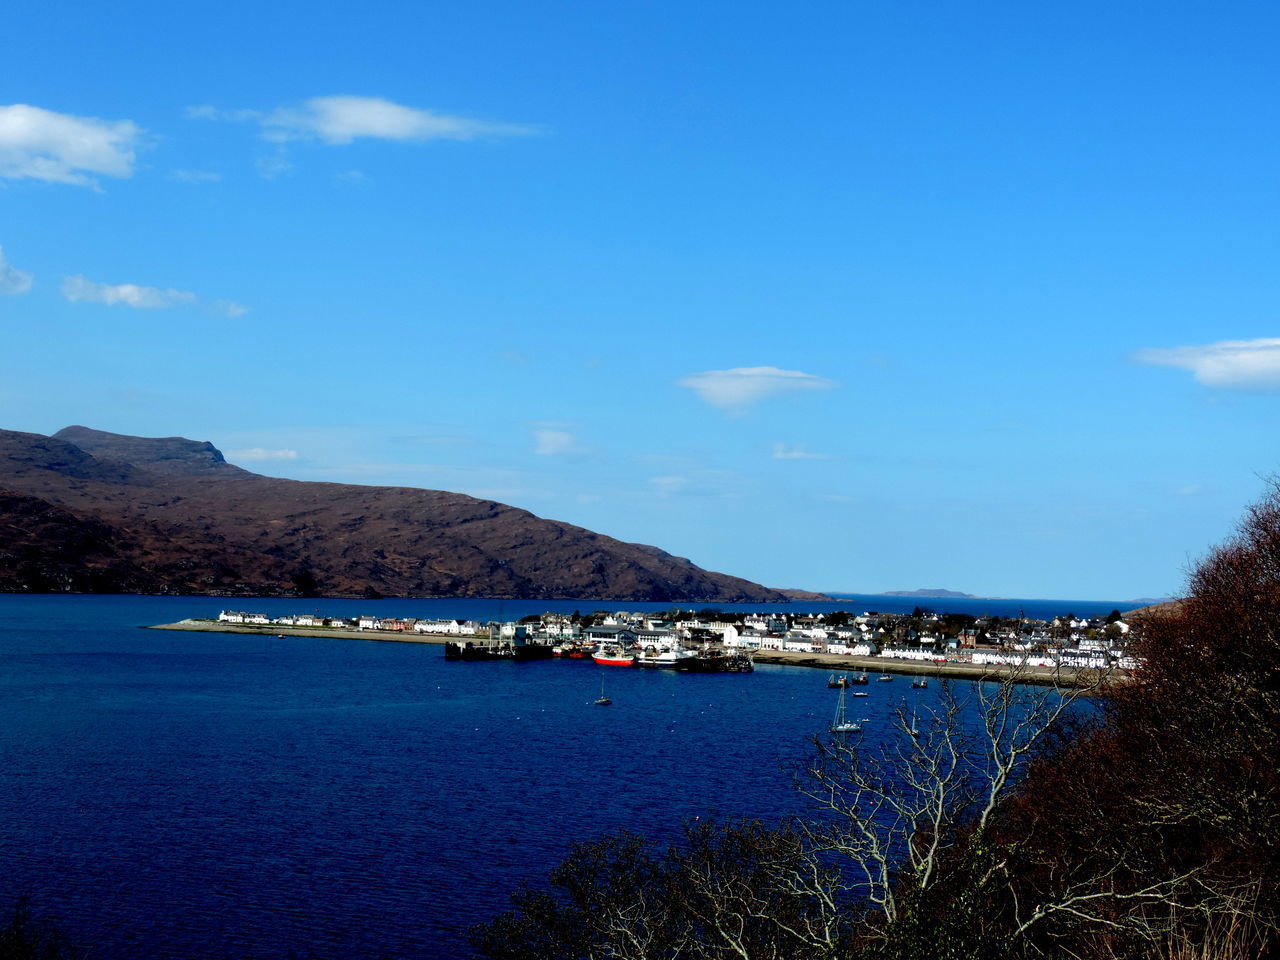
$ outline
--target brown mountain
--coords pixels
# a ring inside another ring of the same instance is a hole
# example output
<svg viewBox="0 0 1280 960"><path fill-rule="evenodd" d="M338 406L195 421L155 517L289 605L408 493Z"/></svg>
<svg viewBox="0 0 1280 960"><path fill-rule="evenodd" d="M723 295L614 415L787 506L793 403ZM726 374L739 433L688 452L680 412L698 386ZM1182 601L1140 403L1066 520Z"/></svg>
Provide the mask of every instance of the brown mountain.
<svg viewBox="0 0 1280 960"><path fill-rule="evenodd" d="M651 546L626 543L510 506L445 491L296 481L264 477L227 463L214 445L179 438L133 438L74 426L49 436L0 430L0 592L105 592L240 595L556 597L645 600L768 601L820 597L799 591L783 591L703 569Z"/></svg>

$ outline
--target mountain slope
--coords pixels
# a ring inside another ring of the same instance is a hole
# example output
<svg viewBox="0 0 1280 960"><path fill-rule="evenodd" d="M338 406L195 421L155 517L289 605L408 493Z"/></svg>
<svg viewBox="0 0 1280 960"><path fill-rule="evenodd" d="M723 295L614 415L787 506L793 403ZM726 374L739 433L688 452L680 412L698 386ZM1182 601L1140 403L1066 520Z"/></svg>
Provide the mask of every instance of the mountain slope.
<svg viewBox="0 0 1280 960"><path fill-rule="evenodd" d="M802 596L709 571L650 546L626 543L499 503L443 491L295 481L263 477L229 464L213 445L179 438L137 438L76 427L65 428L53 437L0 430L0 486L12 495L0 501L0 590L79 590L246 595L575 597L649 600L776 601ZM80 555L92 578L70 576ZM38 516L46 527L43 539L28 532Z"/></svg>

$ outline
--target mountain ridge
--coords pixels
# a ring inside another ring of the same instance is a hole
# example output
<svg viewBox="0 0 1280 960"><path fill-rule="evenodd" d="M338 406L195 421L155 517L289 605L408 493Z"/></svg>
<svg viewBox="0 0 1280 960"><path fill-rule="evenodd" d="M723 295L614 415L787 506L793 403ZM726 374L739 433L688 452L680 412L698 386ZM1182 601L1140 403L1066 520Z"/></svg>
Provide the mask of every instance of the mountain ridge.
<svg viewBox="0 0 1280 960"><path fill-rule="evenodd" d="M141 438L72 426L51 436L0 430L0 590L12 592L142 592L244 596L347 596L492 597L767 602L821 598L819 593L768 588L745 579L711 571L649 545L631 544L501 503L439 490L314 482L264 477L229 463L213 444L179 437ZM36 523L45 533L34 540L27 528Z"/></svg>

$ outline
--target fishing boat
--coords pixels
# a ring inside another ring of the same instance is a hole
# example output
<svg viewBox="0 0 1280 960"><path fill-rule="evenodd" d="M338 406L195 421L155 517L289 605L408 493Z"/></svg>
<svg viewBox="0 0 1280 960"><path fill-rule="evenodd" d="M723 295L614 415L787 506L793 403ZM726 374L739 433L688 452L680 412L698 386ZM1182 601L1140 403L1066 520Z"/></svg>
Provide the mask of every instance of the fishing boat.
<svg viewBox="0 0 1280 960"><path fill-rule="evenodd" d="M834 674L830 674L827 684L827 688L838 688L842 689L849 686L849 680L847 676L843 675L838 676Z"/></svg>
<svg viewBox="0 0 1280 960"><path fill-rule="evenodd" d="M612 705L612 700L606 696L605 691L604 680L602 677L600 695L594 702L595 705Z"/></svg>
<svg viewBox="0 0 1280 960"><path fill-rule="evenodd" d="M666 647L662 649L656 649L650 645L638 654L637 665L645 667L656 667L677 668L682 660L696 656L695 652L676 647Z"/></svg>
<svg viewBox="0 0 1280 960"><path fill-rule="evenodd" d="M849 683L856 685L864 685L868 684L869 680L867 673L863 670L861 673L849 680Z"/></svg>
<svg viewBox="0 0 1280 960"><path fill-rule="evenodd" d="M860 723L847 719L846 714L846 690L841 688L835 715L833 722L829 729L831 733L838 734L856 732L860 732L862 728Z"/></svg>
<svg viewBox="0 0 1280 960"><path fill-rule="evenodd" d="M592 659L598 664L612 666L621 666L630 667L636 665L637 659L634 652L624 650L621 646L615 643L606 643L601 645L597 651L592 654Z"/></svg>
<svg viewBox="0 0 1280 960"><path fill-rule="evenodd" d="M749 673L754 671L751 651L743 650L732 652L717 648L713 648L679 659L675 665L677 670L685 672L710 673L726 672Z"/></svg>
<svg viewBox="0 0 1280 960"><path fill-rule="evenodd" d="M926 678L921 677L914 680L911 684L912 688L919 689L927 688L928 682Z"/></svg>

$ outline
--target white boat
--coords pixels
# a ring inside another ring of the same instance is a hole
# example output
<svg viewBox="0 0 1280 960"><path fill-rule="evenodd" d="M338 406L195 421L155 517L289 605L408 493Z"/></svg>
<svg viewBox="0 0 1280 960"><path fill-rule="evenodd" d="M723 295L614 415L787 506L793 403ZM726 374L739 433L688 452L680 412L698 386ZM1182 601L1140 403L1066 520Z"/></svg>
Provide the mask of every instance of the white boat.
<svg viewBox="0 0 1280 960"><path fill-rule="evenodd" d="M605 695L605 690L604 680L602 676L600 696L594 702L595 705L612 705L612 700Z"/></svg>
<svg viewBox="0 0 1280 960"><path fill-rule="evenodd" d="M675 647L668 647L657 651L651 647L639 653L637 660L639 666L676 668L681 661L696 656L694 652Z"/></svg>
<svg viewBox="0 0 1280 960"><path fill-rule="evenodd" d="M829 731L836 734L862 731L862 723L846 719L846 689L841 687L835 717Z"/></svg>

